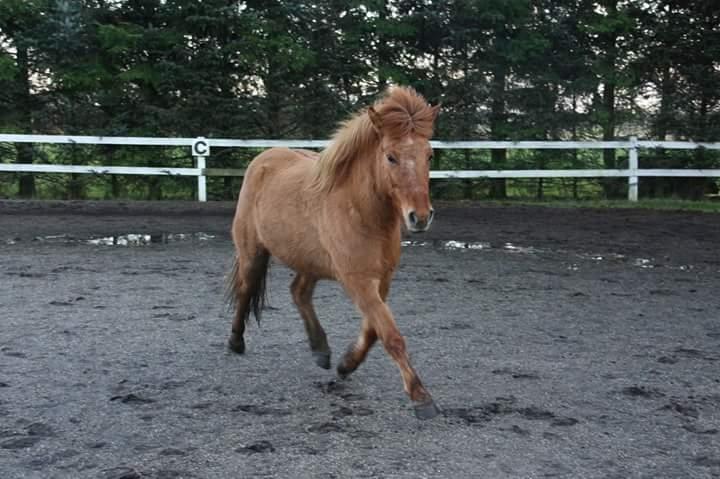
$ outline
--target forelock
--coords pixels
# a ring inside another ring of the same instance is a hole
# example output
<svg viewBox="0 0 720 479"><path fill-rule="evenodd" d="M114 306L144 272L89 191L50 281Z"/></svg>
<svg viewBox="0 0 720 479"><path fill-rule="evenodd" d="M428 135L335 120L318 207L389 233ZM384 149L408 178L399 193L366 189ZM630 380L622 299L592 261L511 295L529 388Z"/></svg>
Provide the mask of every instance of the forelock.
<svg viewBox="0 0 720 479"><path fill-rule="evenodd" d="M435 111L420 94L410 87L396 87L390 89L384 98L379 101L374 107L382 121L382 129L384 134L394 138L402 138L414 133L429 140L433 134L435 115Z"/></svg>

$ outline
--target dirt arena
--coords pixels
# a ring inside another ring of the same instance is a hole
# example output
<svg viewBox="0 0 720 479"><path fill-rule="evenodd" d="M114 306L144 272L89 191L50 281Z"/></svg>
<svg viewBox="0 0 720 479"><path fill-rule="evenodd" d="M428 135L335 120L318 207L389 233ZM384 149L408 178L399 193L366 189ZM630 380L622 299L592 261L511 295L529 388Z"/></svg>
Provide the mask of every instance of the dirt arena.
<svg viewBox="0 0 720 479"><path fill-rule="evenodd" d="M226 351L231 316L223 302L224 278L233 253L228 231L235 205L225 203L41 202L0 201L0 476L4 478L348 478L353 477L412 478L709 478L720 476L720 215L632 210L561 209L538 207L436 204L437 220L427 235L409 237L389 300L418 372L444 413L425 423L415 419L395 365L378 346L346 382L313 364L301 322L288 293L292 272L273 263L269 280L270 304L260 327L251 324L246 335L248 353L241 357ZM314 301L333 350L333 363L359 331L359 315L335 283L320 283Z"/></svg>

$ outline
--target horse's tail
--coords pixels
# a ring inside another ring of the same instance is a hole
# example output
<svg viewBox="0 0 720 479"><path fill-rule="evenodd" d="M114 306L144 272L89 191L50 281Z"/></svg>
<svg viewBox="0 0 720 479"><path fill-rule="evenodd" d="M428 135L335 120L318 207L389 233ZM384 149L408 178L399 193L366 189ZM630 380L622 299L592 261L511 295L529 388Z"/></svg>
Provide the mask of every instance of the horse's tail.
<svg viewBox="0 0 720 479"><path fill-rule="evenodd" d="M241 280L248 289L250 295L248 303L244 308L244 320L248 323L251 311L259 325L261 317L261 312L265 307L268 302L266 289L267 275L269 268L269 254L265 252L257 254L249 268L249 273L244 277L240 279L240 269L237 256L234 257L231 270L227 280L225 300L236 312L242 308L241 302Z"/></svg>

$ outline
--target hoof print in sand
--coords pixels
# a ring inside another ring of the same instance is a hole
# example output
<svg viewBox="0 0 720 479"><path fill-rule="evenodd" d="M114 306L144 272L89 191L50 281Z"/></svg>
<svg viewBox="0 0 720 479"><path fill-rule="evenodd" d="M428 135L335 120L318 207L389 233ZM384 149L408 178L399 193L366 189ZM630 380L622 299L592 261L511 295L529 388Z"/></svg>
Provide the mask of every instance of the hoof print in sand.
<svg viewBox="0 0 720 479"><path fill-rule="evenodd" d="M714 468L720 467L720 457L715 458L706 456L701 456L694 459L695 464L702 467L716 467Z"/></svg>
<svg viewBox="0 0 720 479"><path fill-rule="evenodd" d="M572 426L579 423L577 419L569 417L558 417L554 419L553 419L550 424L552 426L559 427L563 427Z"/></svg>
<svg viewBox="0 0 720 479"><path fill-rule="evenodd" d="M187 452L184 451L179 449L173 448L164 448L166 449L162 449L159 453L160 456L186 456Z"/></svg>
<svg viewBox="0 0 720 479"><path fill-rule="evenodd" d="M550 426L573 426L579 422L576 418L562 417L557 416L552 412L536 406L520 407L516 406L517 399L513 397L506 398L500 397L495 401L480 405L468 408L449 408L444 410L443 413L446 418L458 418L464 421L466 425L471 425L488 422L499 416L504 416L512 414L518 414L527 420L543 420L550 421ZM514 426L507 430L521 434L523 433Z"/></svg>
<svg viewBox="0 0 720 479"><path fill-rule="evenodd" d="M233 408L233 411L249 413L258 416L286 416L291 414L290 411L282 409L263 406L261 405L240 405Z"/></svg>
<svg viewBox="0 0 720 479"><path fill-rule="evenodd" d="M118 467L104 470L101 475L101 479L142 479L142 474L133 468L125 467Z"/></svg>
<svg viewBox="0 0 720 479"><path fill-rule="evenodd" d="M12 450L29 448L33 446L43 438L36 436L25 436L23 437L19 437L7 440L0 443L0 448L5 449Z"/></svg>
<svg viewBox="0 0 720 479"><path fill-rule="evenodd" d="M686 402L676 400L672 400L667 404L659 409L664 410L669 410L680 414L683 416L696 419L699 417L699 412L697 408L693 405Z"/></svg>
<svg viewBox="0 0 720 479"><path fill-rule="evenodd" d="M547 420L555 418L555 414L549 411L540 408L535 406L530 406L530 407L518 409L517 412L527 419L532 420Z"/></svg>
<svg viewBox="0 0 720 479"><path fill-rule="evenodd" d="M345 432L345 428L338 424L330 422L326 422L322 423L309 426L306 430L307 432L316 433L321 433L325 434L328 433L341 432Z"/></svg>
<svg viewBox="0 0 720 479"><path fill-rule="evenodd" d="M368 416L374 414L374 412L372 409L364 407L354 407L352 408L344 406L340 406L340 408L332 413L334 419L350 416Z"/></svg>
<svg viewBox="0 0 720 479"><path fill-rule="evenodd" d="M240 448L236 449L236 452L247 454L266 453L270 453L275 451L274 446L268 441L263 440Z"/></svg>
<svg viewBox="0 0 720 479"><path fill-rule="evenodd" d="M55 435L53 429L48 425L40 422L36 422L31 424L26 427L28 436L46 437L50 437Z"/></svg>
<svg viewBox="0 0 720 479"><path fill-rule="evenodd" d="M110 398L110 401L115 401L126 404L143 404L154 403L155 400L139 396L133 393L128 393L130 394L120 395L114 396Z"/></svg>
<svg viewBox="0 0 720 479"><path fill-rule="evenodd" d="M695 424L686 424L681 427L687 431L695 434L706 435L715 435L720 432L717 428L705 429Z"/></svg>
<svg viewBox="0 0 720 479"><path fill-rule="evenodd" d="M315 382L314 386L324 393L327 394L331 394L346 401L357 401L366 399L365 395L358 393L354 393L347 391L348 387L346 386L347 382L343 381L332 380L327 382Z"/></svg>
<svg viewBox="0 0 720 479"><path fill-rule="evenodd" d="M496 369L491 371L492 374L499 375L506 375L510 376L514 379L540 379L539 375L533 373L514 370L507 368Z"/></svg>
<svg viewBox="0 0 720 479"><path fill-rule="evenodd" d="M634 386L629 386L622 389L621 393L626 396L631 397L651 399L656 398L660 398L666 395L656 388L643 386L639 386L633 385Z"/></svg>
<svg viewBox="0 0 720 479"><path fill-rule="evenodd" d="M519 435L523 436L527 436L530 435L530 431L521 427L517 425L512 425L511 427L507 428L501 428L500 430L512 432Z"/></svg>

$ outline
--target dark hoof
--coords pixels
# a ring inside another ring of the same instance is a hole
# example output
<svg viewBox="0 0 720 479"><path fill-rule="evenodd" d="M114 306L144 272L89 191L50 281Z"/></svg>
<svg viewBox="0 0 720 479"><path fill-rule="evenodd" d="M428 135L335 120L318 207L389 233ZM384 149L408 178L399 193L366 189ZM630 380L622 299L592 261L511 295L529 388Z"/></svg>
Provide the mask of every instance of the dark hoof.
<svg viewBox="0 0 720 479"><path fill-rule="evenodd" d="M432 419L437 416L440 412L439 408L437 407L432 399L428 401L423 403L416 404L414 407L416 417L421 420L427 420Z"/></svg>
<svg viewBox="0 0 720 479"><path fill-rule="evenodd" d="M316 364L320 367L327 370L331 368L331 356L330 352L321 352L317 351L312 353Z"/></svg>
<svg viewBox="0 0 720 479"><path fill-rule="evenodd" d="M338 375L341 379L345 379L352 373L356 370L357 366L351 367L347 365L347 354L341 360L336 369Z"/></svg>
<svg viewBox="0 0 720 479"><path fill-rule="evenodd" d="M233 335L228 339L228 346L230 350L238 354L244 354L245 350L245 343L242 337L239 338Z"/></svg>
<svg viewBox="0 0 720 479"><path fill-rule="evenodd" d="M348 368L343 364L345 363L340 363L342 364L339 364L336 370L338 375L340 379L346 379L353 371L352 369Z"/></svg>

